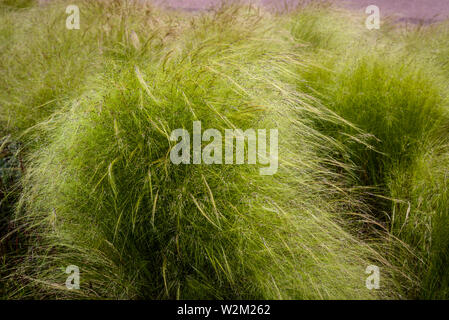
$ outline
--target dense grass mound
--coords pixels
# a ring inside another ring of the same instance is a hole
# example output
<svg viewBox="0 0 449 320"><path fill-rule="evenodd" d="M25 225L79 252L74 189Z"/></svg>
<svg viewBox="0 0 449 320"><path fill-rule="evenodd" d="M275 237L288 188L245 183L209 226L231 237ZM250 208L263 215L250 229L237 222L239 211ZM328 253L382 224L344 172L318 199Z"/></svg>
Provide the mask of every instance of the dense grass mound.
<svg viewBox="0 0 449 320"><path fill-rule="evenodd" d="M0 47L0 133L6 135L0 142L0 153L6 149L9 155L0 164L16 175L2 186L1 214L8 227L1 229L0 295L6 298L20 298L273 299L328 299L447 298L449 282L447 270L449 242L447 127L447 51L436 39L447 38L447 25L407 31L384 25L380 31L366 31L362 20L328 6L310 6L279 16L251 6L224 6L214 11L197 13L166 11L147 4L120 1L80 2L81 30L66 30L65 1L41 7L25 1L7 1L1 6ZM193 121L201 121L202 129L216 128L222 137L202 142L203 151L218 143L213 155L221 151L224 157L224 129L277 129L279 133L278 171L273 175L260 175L263 164L172 164L170 154L177 143L169 138L174 129L186 129L192 137ZM381 267L381 290L368 290L365 284L369 264ZM81 273L81 290L68 290L65 285L68 265L77 265Z"/></svg>
<svg viewBox="0 0 449 320"><path fill-rule="evenodd" d="M43 142L31 154L17 216L30 235L29 259L14 273L12 279L25 284L13 292L12 296L29 295L47 297L168 298L373 298L394 296L390 275L393 270L372 245L352 234L341 214L358 208L345 181L351 169L332 160L329 156L336 147L344 154L344 147L313 129L313 119L336 122L342 121L324 109L311 105L310 98L294 90L295 75L292 71L299 63L292 50L289 34L276 26L277 19L256 11L232 7L197 17L188 17L181 28L169 23L157 34L175 34L174 40L134 32L134 41L128 41L131 30L126 27L121 30L123 40L104 50L103 71L89 81L91 88L63 106L47 121L34 127L32 136L38 136ZM170 132L178 128L191 129L194 120L201 120L203 128L279 129L279 170L274 176L262 176L255 165L173 165L168 156L175 143L169 140ZM384 269L382 291L369 291L365 286L365 269L372 263ZM67 265L78 265L81 271L81 290L68 291L64 286ZM146 11L142 20L151 20L151 11Z"/></svg>

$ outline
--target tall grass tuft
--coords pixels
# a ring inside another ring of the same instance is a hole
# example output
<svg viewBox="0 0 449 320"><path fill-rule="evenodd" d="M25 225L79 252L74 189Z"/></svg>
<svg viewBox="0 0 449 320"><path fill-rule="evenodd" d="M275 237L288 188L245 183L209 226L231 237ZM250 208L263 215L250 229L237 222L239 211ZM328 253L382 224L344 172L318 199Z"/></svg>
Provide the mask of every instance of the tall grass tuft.
<svg viewBox="0 0 449 320"><path fill-rule="evenodd" d="M447 24L404 30L384 22L380 31L367 31L361 18L327 5L303 6L291 13L273 14L249 5L223 5L215 10L195 13L165 10L146 3L131 1L69 2L80 6L81 30L66 30L66 0L40 6L24 1L4 1L0 9L0 72L0 166L2 178L0 206L2 218L9 226L0 228L0 296L6 298L179 299L336 299L448 298L448 180L447 49L443 44L448 35ZM171 131L182 127L192 134L192 121L201 121L203 129L263 129L279 129L279 169L274 176L260 176L261 165L172 164L169 155L176 142L170 140ZM65 285L68 265L78 265L81 273L81 290L68 290ZM381 290L368 290L365 284L369 264L381 267Z"/></svg>
<svg viewBox="0 0 449 320"><path fill-rule="evenodd" d="M26 261L11 275L10 281L20 284L9 296L68 298L239 299L248 298L271 299L361 299L396 297L394 276L399 271L386 260L382 251L385 247L379 239L360 236L354 225L372 228L369 220L347 182L354 167L332 158L334 150L346 155L347 149L337 140L324 135L313 127L316 121L338 124L345 121L325 108L313 104L315 99L296 89L296 68L303 66L300 55L296 54L287 29L282 28L277 17L251 7L226 6L217 11L170 20L171 13L160 12L157 19L151 10L139 10L114 4L109 8L112 20L122 16L121 25L110 24L114 41L105 40L102 49L102 70L92 75L86 88L60 105L46 121L38 123L28 132L30 139L41 138L41 143L28 154L26 176L22 181L23 191L17 207L17 222L24 226L30 236ZM183 128L192 133L192 121L200 120L204 128L279 129L279 171L274 176L261 176L257 165L173 165L168 155L175 142L169 140L171 130ZM365 268L372 263L381 267L383 291L370 291L365 286ZM81 290L66 290L65 267L76 264L81 270ZM139 29L130 27L138 14L140 21L166 21ZM358 217L358 223L347 223L346 216ZM133 12L132 20L126 12Z"/></svg>
<svg viewBox="0 0 449 320"><path fill-rule="evenodd" d="M346 161L359 167L358 176L352 184L368 187L363 201L371 205L373 215L389 232L409 246L397 263L405 271L419 275L419 286L406 289L406 296L425 298L447 298L447 280L444 264L447 259L447 219L446 172L447 168L445 147L447 143L448 114L447 105L447 84L440 54L445 49L436 44L432 54L426 46L437 31L437 37L443 37L445 33L441 30L414 28L406 32L387 25L385 30L372 34L362 31L362 21L357 22L361 29L355 32L356 19L340 14L338 28L332 30L324 23L325 27L309 29L298 27L302 24L311 25L325 21L325 9L310 9L304 20L302 11L292 18L292 34L298 43L309 42L314 46L300 46L299 50L321 62L309 69L298 69L298 73L309 81L298 80L298 87L320 97L324 104L353 125L337 126L318 123L319 130L349 146L351 155ZM367 144L353 142L361 135L370 137ZM335 45L328 40L342 34L347 36ZM319 59L315 53L321 49Z"/></svg>

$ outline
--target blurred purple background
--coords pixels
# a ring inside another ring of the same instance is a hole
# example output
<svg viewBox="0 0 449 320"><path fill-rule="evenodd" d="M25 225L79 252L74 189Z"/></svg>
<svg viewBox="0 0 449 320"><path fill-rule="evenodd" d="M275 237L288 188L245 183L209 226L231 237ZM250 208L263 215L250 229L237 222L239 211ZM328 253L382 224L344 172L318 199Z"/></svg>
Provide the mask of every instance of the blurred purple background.
<svg viewBox="0 0 449 320"><path fill-rule="evenodd" d="M354 9L361 14L365 14L364 11L368 5L377 5L380 9L382 16L393 16L399 21L421 22L419 21L428 22L442 20L449 17L449 0L335 0L332 2L343 7ZM169 7L190 10L201 10L208 9L220 3L220 0L156 0L156 2L161 3ZM260 3L267 7L279 10L293 7L299 2L304 0L248 0L245 2ZM321 1L319 0L308 0L311 1Z"/></svg>

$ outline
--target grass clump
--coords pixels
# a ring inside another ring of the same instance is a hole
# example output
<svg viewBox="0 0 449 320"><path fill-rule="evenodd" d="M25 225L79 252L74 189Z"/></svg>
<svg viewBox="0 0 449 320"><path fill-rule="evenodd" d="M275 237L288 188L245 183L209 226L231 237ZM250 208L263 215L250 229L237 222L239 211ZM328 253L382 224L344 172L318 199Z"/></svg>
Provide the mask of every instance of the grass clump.
<svg viewBox="0 0 449 320"><path fill-rule="evenodd" d="M1 25L0 78L0 131L8 136L8 150L20 140L21 151L19 184L8 183L7 209L1 212L10 223L10 210L14 210L15 239L21 243L2 256L2 296L7 298L218 299L332 299L447 298L448 202L447 191L447 77L444 66L444 49L421 29L405 34L388 25L380 32L365 30L362 20L328 6L305 6L292 13L276 15L251 6L225 6L209 12L191 13L163 10L147 4L119 1L77 2L82 13L82 30L65 30L65 1L42 7L34 6L18 9L3 5L0 16L9 22ZM223 143L224 129L277 129L279 133L279 169L274 176L260 176L261 165L189 164L174 165L168 156L176 143L169 138L172 131L183 127L192 135L193 121L200 121L203 129L215 128L223 135L214 142ZM371 264L381 267L381 290L367 290L365 269ZM65 267L76 264L81 270L81 290L67 290ZM12 234L5 230L2 243L11 243ZM8 194L16 189L17 200Z"/></svg>
<svg viewBox="0 0 449 320"><path fill-rule="evenodd" d="M257 298L263 299L374 298L394 296L391 274L395 271L377 250L381 243L359 238L341 217L357 207L345 185L345 168L328 157L333 147L345 152L345 147L315 130L311 124L318 114L321 121L339 121L325 110L312 106L308 97L294 90L293 66L298 65L286 32L276 26L277 19L267 14L237 7L226 7L218 11L186 19L182 29L172 22L159 29L157 34L175 34L174 41L164 38L144 38L149 34L136 32L142 48L126 41L129 29L123 28L123 41L104 49L104 69L92 81L92 87L57 110L49 120L34 127L32 135L44 137L45 142L31 152L27 162L27 174L22 183L24 188L18 208L18 221L26 226L32 236L29 246L29 259L11 276L11 281L21 281L25 284L10 294L60 298L74 297L107 298L209 298L228 299ZM279 128L279 172L273 176L261 176L256 165L172 165L168 156L175 143L169 140L170 131L179 128L191 129L193 120L201 120L203 128ZM371 264L382 266L385 290L378 292L365 289L365 268ZM72 264L80 266L82 291L69 291L63 286L66 276L63 268ZM148 11L142 18L149 21L152 16ZM342 172L336 173L335 167L342 167Z"/></svg>
<svg viewBox="0 0 449 320"><path fill-rule="evenodd" d="M2 25L0 32L1 45L0 86L0 99L2 107L0 111L0 118L3 133L12 133L17 134L46 118L56 109L62 105L64 100L77 95L84 84L89 73L97 67L98 60L93 56L99 56L93 52L93 46L98 49L91 33L69 32L63 23L66 14L63 6L56 4L52 8L35 6L17 11L1 10Z"/></svg>
<svg viewBox="0 0 449 320"><path fill-rule="evenodd" d="M316 41L317 37L327 39L336 33L351 34L355 28L350 24L345 25L347 30L329 31L323 36L322 28L314 28L316 37L295 26L302 16L300 11L298 19L294 19L292 33L298 42L308 39L326 53L319 58L322 64L298 72L309 81L298 81L300 88L320 97L325 105L353 125L317 124L319 130L348 145L352 151L350 158L343 160L359 167L358 176L352 184L369 188L364 197L364 202L371 204L372 215L389 230L390 234L407 244L415 254L410 255L409 249L400 255L398 263L403 269L421 276L418 288L408 288L406 295L410 297L433 298L447 298L446 285L438 286L441 281L446 283L442 261L446 261L448 239L445 224L447 217L445 187L445 178L438 177L437 172L445 172L447 168L441 146L446 144L448 118L447 107L447 80L443 77L435 58L430 59L426 50L404 52L404 45L410 49L410 43L402 42L403 34L388 26L387 36L377 33L371 34L361 31L352 39L340 42L341 46L330 46L328 41ZM363 143L354 143L354 137L371 136L367 145ZM407 37L416 39L422 31L418 29L411 29ZM315 56L316 48L303 46L299 49ZM314 21L324 21L320 12ZM432 190L432 197L424 189ZM344 14L339 20L345 20ZM437 170L435 162L440 164ZM347 46L353 47L349 52Z"/></svg>

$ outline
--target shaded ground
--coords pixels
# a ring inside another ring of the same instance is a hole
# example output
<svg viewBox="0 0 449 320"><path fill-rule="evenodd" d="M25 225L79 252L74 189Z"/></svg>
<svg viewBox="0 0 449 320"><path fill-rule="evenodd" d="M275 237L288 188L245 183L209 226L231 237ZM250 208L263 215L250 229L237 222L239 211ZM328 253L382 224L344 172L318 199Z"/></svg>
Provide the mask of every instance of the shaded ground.
<svg viewBox="0 0 449 320"><path fill-rule="evenodd" d="M380 8L381 16L392 16L398 21L405 21L415 23L423 22L427 23L445 19L449 17L449 0L334 0L333 3L346 7L360 11L360 14L365 14L365 8L370 5L376 5ZM183 9L192 11L208 9L220 3L220 0L156 0L156 2L161 3L169 7ZM255 3L260 3L267 7L274 8L278 10L293 7L300 2L304 2L304 0L248 0L248 2ZM321 1L319 0L311 0L314 1Z"/></svg>

